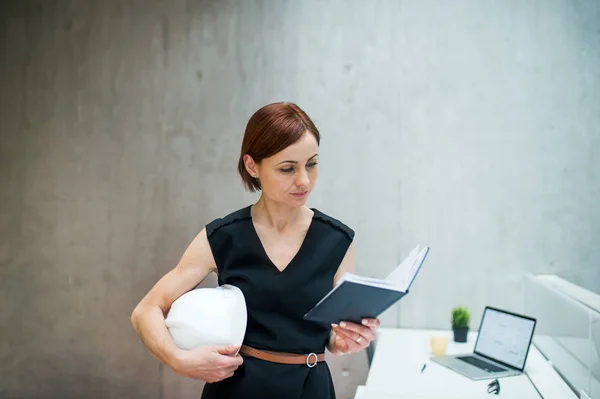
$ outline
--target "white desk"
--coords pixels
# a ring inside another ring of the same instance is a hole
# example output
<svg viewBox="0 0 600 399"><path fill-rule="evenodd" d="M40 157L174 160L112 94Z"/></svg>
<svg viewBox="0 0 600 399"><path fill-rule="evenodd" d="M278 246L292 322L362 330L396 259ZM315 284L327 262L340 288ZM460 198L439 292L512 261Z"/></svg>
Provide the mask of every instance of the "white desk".
<svg viewBox="0 0 600 399"><path fill-rule="evenodd" d="M356 398L367 399L377 398L382 399L453 399L500 398L541 399L538 389L543 388L544 392L540 391L545 399L564 399L577 398L532 345L527 362L526 370L536 385L534 386L527 375L499 379L501 388L499 396L487 394L487 386L490 380L474 381L467 378L430 360L431 352L429 340L432 335L445 335L448 339L447 354L455 354L472 352L476 338L476 332L470 332L467 343L461 344L453 342L452 331L446 331L380 328L377 334L377 342L374 356L365 386L358 388ZM425 371L421 373L423 363L427 364Z"/></svg>

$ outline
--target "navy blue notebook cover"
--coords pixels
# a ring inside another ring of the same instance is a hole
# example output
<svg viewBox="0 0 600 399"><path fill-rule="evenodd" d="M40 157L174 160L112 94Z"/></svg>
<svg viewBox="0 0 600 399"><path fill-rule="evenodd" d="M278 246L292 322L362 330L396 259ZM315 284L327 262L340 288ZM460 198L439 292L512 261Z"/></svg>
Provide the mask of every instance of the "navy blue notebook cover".
<svg viewBox="0 0 600 399"><path fill-rule="evenodd" d="M312 309L305 315L305 319L324 323L328 324L343 321L350 321L360 324L363 318L376 318L384 311L404 296L407 293L357 283L348 281L344 281L327 299Z"/></svg>
<svg viewBox="0 0 600 399"><path fill-rule="evenodd" d="M347 280L343 281L305 315L305 319L326 324L337 323L341 321L348 321L360 324L363 318L376 318L387 309L408 293L408 289L414 280L430 248L425 247L419 254L411 271L411 275L405 291L390 287L383 287L386 284L370 285L368 281L364 282Z"/></svg>

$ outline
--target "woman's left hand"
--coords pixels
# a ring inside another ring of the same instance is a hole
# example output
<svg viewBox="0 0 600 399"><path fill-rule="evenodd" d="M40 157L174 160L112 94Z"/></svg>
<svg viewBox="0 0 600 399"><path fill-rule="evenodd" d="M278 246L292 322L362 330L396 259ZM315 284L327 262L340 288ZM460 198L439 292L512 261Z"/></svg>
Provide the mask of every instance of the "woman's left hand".
<svg viewBox="0 0 600 399"><path fill-rule="evenodd" d="M333 331L329 348L332 353L350 353L357 352L369 346L370 342L375 339L375 331L380 325L380 321L376 318L371 319L362 319L362 325L350 322L341 321L339 325L335 324L332 324Z"/></svg>

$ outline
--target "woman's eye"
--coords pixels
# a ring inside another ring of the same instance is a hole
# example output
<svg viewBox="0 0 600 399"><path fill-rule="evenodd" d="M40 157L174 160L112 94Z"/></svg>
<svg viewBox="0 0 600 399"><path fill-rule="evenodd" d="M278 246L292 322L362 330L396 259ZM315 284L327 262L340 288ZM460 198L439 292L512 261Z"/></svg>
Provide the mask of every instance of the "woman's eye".
<svg viewBox="0 0 600 399"><path fill-rule="evenodd" d="M294 171L294 167L288 167L290 168L280 169L281 172L286 173L290 173ZM306 164L308 165L306 166L311 168L317 165L318 163L316 162L312 162L314 163Z"/></svg>

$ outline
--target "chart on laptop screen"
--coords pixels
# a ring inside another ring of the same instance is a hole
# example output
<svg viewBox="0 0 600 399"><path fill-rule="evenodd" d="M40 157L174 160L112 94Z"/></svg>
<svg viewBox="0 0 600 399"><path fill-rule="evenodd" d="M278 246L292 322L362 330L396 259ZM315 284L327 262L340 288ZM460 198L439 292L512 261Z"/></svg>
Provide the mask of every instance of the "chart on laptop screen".
<svg viewBox="0 0 600 399"><path fill-rule="evenodd" d="M483 322L480 329L476 352L480 353L503 362L507 364L522 369L535 324L533 320L526 319L518 316L508 314L491 309L487 309L485 313Z"/></svg>

